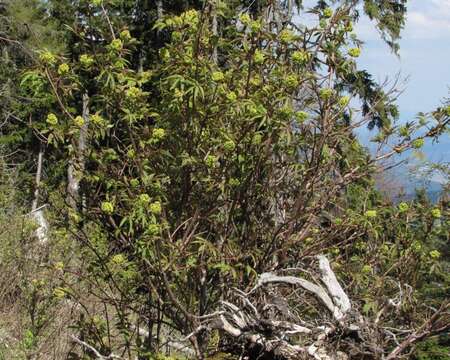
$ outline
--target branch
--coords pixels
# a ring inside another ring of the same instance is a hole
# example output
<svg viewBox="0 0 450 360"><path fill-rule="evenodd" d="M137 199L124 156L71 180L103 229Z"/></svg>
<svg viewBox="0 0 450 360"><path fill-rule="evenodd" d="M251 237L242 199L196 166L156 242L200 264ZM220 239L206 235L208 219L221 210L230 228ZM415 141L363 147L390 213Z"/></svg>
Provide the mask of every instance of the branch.
<svg viewBox="0 0 450 360"><path fill-rule="evenodd" d="M325 289L320 286L313 283L304 279L292 276L278 276L272 273L262 273L259 278L257 285L252 289L250 293L255 291L258 288L267 284L272 283L283 283L293 285L297 285L310 292L314 294L317 298L323 302L323 303L335 317L339 321L343 316L342 311L334 305L332 300L325 290Z"/></svg>
<svg viewBox="0 0 450 360"><path fill-rule="evenodd" d="M107 356L102 355L99 351L92 346L85 342L79 339L73 335L70 335L71 339L75 342L93 352L96 357L101 360L114 359L123 359L117 355L111 354Z"/></svg>
<svg viewBox="0 0 450 360"><path fill-rule="evenodd" d="M171 348L177 351L181 352L190 357L194 357L195 356L195 352L192 348L187 345L183 344L183 340L184 341L189 339L189 337L184 339L179 340L175 339L170 339L164 342L164 345L166 345ZM139 327L132 325L130 329L137 330L138 335L145 337L149 337L150 336L148 331ZM152 336L152 338L156 340L156 337Z"/></svg>
<svg viewBox="0 0 450 360"><path fill-rule="evenodd" d="M435 323L439 321L441 315L447 311L450 307L450 302L444 302L440 308L440 309L435 312L431 318L427 321L416 331L409 336L392 351L384 360L391 360L398 359L399 355L412 345L417 342L434 333L441 333L449 329L450 329L450 323L447 323L437 329L434 328Z"/></svg>
<svg viewBox="0 0 450 360"><path fill-rule="evenodd" d="M342 316L349 312L351 308L351 304L349 299L347 295L342 288L337 279L333 271L330 266L328 259L323 255L317 256L319 263L319 267L321 274L321 279L327 288L328 291L332 297L334 302L339 308L341 312Z"/></svg>

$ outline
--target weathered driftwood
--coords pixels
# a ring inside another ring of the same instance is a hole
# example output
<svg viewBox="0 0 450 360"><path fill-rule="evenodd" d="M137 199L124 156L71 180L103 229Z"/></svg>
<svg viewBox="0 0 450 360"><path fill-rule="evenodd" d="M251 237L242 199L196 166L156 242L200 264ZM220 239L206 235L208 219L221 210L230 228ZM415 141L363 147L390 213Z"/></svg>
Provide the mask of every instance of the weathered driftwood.
<svg viewBox="0 0 450 360"><path fill-rule="evenodd" d="M231 339L230 344L239 343L244 355L247 349L257 348L258 358L266 355L270 358L295 359L340 360L357 358L374 359L400 359L403 352L417 341L427 335L450 327L449 323L438 324L443 314L449 310L449 304L444 305L418 330L407 331L408 336L401 341L392 331L379 326L380 314L373 320L366 318L355 308L337 278L325 256L317 256L318 268L316 281L294 276L283 276L272 273L262 273L255 285L248 293L235 289L235 301L222 301L219 310L214 314L202 317L201 325L193 332L181 341L185 341L208 331L219 330ZM269 316L261 314L274 305L260 293L268 290L274 291L278 297L288 296L293 306L289 306L287 301L282 302L282 313ZM288 316L295 304L302 302L309 304L315 308L317 316L305 316L306 320L293 316ZM401 294L399 300L388 299L383 312L401 302ZM286 291L286 285L299 288L301 293L293 289ZM316 299L316 303L306 300L307 297ZM197 351L197 356L202 357Z"/></svg>
<svg viewBox="0 0 450 360"><path fill-rule="evenodd" d="M272 319L262 321L257 309L261 304L250 306L250 311L229 302L222 302L223 313L215 322L210 324L211 328L219 329L234 337L244 338L250 343L257 344L265 352L288 359L295 358L309 358L321 360L346 359L346 355L340 351L333 352L327 349L327 337L336 330L336 323L343 327L351 327L345 320L351 309L350 300L338 281L330 266L328 259L324 256L318 256L321 285L302 278L293 276L280 276L273 273L265 273L261 274L255 287L248 293L239 292L240 297L244 299L243 304L252 304L248 298L260 288L270 285L288 285L297 286L315 297L322 306L329 311L331 319L323 324L298 324L294 322ZM306 339L301 345L288 340L294 335L301 335ZM262 326L269 335L257 330ZM353 330L357 329L357 325L350 325Z"/></svg>

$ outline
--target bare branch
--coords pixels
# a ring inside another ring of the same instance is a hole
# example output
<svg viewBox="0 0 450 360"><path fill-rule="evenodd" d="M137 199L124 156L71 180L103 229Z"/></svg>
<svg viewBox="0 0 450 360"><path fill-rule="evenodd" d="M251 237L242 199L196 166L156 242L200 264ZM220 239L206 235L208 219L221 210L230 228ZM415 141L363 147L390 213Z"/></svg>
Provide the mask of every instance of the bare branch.
<svg viewBox="0 0 450 360"><path fill-rule="evenodd" d="M102 355L99 351L92 346L85 342L79 339L73 335L70 335L71 339L75 342L91 351L93 353L94 353L97 358L98 359L102 360L113 359L123 359L123 358L113 354L111 354L107 356Z"/></svg>
<svg viewBox="0 0 450 360"><path fill-rule="evenodd" d="M347 295L342 288L330 266L328 259L323 255L318 255L319 264L319 268L321 272L321 279L327 288L328 291L331 295L335 303L339 308L342 314L345 315L351 308L351 304L349 299Z"/></svg>

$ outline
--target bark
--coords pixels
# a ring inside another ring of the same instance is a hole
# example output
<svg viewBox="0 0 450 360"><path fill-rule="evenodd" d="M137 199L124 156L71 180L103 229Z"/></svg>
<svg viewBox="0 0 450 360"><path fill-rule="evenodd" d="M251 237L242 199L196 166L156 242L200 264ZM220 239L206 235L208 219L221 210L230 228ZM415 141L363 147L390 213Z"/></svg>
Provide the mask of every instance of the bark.
<svg viewBox="0 0 450 360"><path fill-rule="evenodd" d="M158 20L162 19L163 15L163 4L162 0L156 0L157 16Z"/></svg>
<svg viewBox="0 0 450 360"><path fill-rule="evenodd" d="M35 186L34 197L32 205L32 211L35 211L37 208L39 200L40 187L41 181L42 172L43 156L43 149L41 144L38 156L38 160L37 169L35 177Z"/></svg>
<svg viewBox="0 0 450 360"><path fill-rule="evenodd" d="M79 210L80 202L80 183L85 170L85 154L87 149L87 145L89 122L89 98L86 92L82 99L83 104L82 115L84 122L80 129L78 138L75 145L74 154L72 158L69 162L68 173L68 189L67 187L68 194L67 201L71 210L76 212Z"/></svg>
<svg viewBox="0 0 450 360"><path fill-rule="evenodd" d="M218 36L218 25L217 12L216 8L217 4L215 0L212 6L212 33L213 37L217 38ZM212 59L215 64L219 63L218 62L218 54L217 45L214 45Z"/></svg>
<svg viewBox="0 0 450 360"><path fill-rule="evenodd" d="M44 213L45 205L38 208L39 199L41 183L42 172L43 162L43 146L41 145L38 156L38 161L36 174L35 179L35 185L34 198L32 204L32 209L31 214L38 226L35 233L40 243L46 243L48 240L48 234L49 226Z"/></svg>
<svg viewBox="0 0 450 360"><path fill-rule="evenodd" d="M44 210L45 206L39 208L32 212L32 215L38 226L35 233L40 243L44 244L48 242L48 236L49 226L47 221L45 217Z"/></svg>

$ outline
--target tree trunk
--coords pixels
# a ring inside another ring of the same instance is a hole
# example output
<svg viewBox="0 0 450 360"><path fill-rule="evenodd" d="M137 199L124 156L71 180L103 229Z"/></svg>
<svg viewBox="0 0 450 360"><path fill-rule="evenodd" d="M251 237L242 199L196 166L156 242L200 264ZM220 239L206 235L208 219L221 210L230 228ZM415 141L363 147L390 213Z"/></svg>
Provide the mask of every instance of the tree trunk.
<svg viewBox="0 0 450 360"><path fill-rule="evenodd" d="M42 173L43 157L43 147L41 143L39 151L37 169L35 179L35 185L34 198L32 204L32 209L31 213L36 222L38 226L36 230L36 236L41 243L46 243L48 240L48 229L49 227L44 214L44 210L45 206L38 208L40 189Z"/></svg>
<svg viewBox="0 0 450 360"><path fill-rule="evenodd" d="M163 4L162 0L158 0L156 1L157 13L157 17L159 21L163 16Z"/></svg>
<svg viewBox="0 0 450 360"><path fill-rule="evenodd" d="M217 8L217 1L215 1L211 6L213 7L211 8L213 17L212 18L212 34L216 39L218 36L218 26L217 11L216 6ZM218 62L218 58L217 45L214 45L213 52L213 61L216 65Z"/></svg>
<svg viewBox="0 0 450 360"><path fill-rule="evenodd" d="M80 184L85 168L85 154L87 147L87 139L89 123L89 98L86 92L82 97L83 104L82 115L84 122L80 129L74 153L72 158L69 163L68 172L68 189L67 187L68 194L67 201L71 210L78 212L80 205Z"/></svg>

